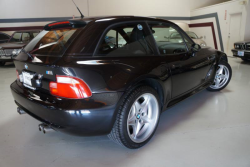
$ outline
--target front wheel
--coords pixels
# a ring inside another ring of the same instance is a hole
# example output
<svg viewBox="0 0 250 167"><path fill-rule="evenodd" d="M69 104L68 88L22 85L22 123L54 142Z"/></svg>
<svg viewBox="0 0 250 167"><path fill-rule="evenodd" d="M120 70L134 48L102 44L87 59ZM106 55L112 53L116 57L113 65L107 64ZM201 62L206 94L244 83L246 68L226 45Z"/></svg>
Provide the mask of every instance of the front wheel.
<svg viewBox="0 0 250 167"><path fill-rule="evenodd" d="M147 86L143 86L136 89L127 95L124 99L118 111L117 118L112 130L108 136L109 138L117 143L122 145L128 148L134 149L139 148L146 144L152 137L158 125L160 113L160 108L159 97L157 93L153 88Z"/></svg>
<svg viewBox="0 0 250 167"><path fill-rule="evenodd" d="M231 79L232 75L232 71L231 67L227 62L223 61L221 61L218 66L214 80L214 83L207 88L208 91L219 91L225 88L229 83Z"/></svg>

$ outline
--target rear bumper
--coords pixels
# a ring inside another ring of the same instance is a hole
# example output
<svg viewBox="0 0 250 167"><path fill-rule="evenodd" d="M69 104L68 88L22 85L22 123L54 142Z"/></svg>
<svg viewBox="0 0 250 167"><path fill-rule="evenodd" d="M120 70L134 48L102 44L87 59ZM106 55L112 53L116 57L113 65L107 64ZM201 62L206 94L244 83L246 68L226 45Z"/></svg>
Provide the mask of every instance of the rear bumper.
<svg viewBox="0 0 250 167"><path fill-rule="evenodd" d="M234 57L245 58L246 59L250 59L250 51L248 50L239 50L233 49L232 52ZM244 56L238 56L238 51L244 51Z"/></svg>
<svg viewBox="0 0 250 167"><path fill-rule="evenodd" d="M16 81L10 85L12 93L15 100L16 104L28 114L38 120L49 125L56 130L75 135L86 136L99 135L103 135L108 134L111 130L113 126L115 119L115 109L121 93L109 93L94 95L90 99L74 100L54 99L53 102L44 101L39 98L40 94L31 93L31 91L24 87L18 82Z"/></svg>

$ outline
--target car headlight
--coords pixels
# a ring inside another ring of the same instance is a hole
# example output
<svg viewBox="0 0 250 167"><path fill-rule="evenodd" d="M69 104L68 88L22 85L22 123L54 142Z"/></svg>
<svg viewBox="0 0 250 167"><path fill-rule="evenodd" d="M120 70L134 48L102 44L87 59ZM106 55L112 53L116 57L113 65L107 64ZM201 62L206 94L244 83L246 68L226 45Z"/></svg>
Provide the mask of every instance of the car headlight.
<svg viewBox="0 0 250 167"><path fill-rule="evenodd" d="M240 49L240 45L235 45L235 49Z"/></svg>
<svg viewBox="0 0 250 167"><path fill-rule="evenodd" d="M21 51L21 49L14 49L12 53L14 55L18 55Z"/></svg>
<svg viewBox="0 0 250 167"><path fill-rule="evenodd" d="M205 43L201 43L200 46L202 47L206 47L206 44Z"/></svg>

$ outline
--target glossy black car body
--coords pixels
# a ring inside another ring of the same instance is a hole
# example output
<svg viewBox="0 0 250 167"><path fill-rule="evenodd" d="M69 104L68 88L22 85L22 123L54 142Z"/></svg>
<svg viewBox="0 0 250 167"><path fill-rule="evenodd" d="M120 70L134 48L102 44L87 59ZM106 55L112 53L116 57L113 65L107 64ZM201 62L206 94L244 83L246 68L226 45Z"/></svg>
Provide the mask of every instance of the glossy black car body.
<svg viewBox="0 0 250 167"><path fill-rule="evenodd" d="M11 84L11 90L16 103L20 108L33 117L51 126L53 129L76 135L102 135L110 133L116 119L117 109L125 95L139 85L148 85L155 89L159 95L161 100L161 110L163 111L181 101L207 87L213 83L216 69L221 60L227 61L227 57L224 53L208 48L203 48L199 51L195 51L189 48L185 52L179 53L175 53L165 56L161 54L156 45L148 23L152 22L156 23L159 22L173 26L187 38L192 41L178 26L166 20L142 17L124 16L103 18L87 18L75 20L69 20L69 26L75 27L79 26L80 32L73 36L74 38L62 56L53 56L33 55L34 59L31 59L26 53L22 52L18 55L14 62L19 75L23 71L28 71L33 72L42 76L40 84L35 86L36 90L27 88L18 80ZM126 55L124 56L106 56L98 55L97 51L107 31L112 27L123 23L134 23L142 25L144 29L147 33L151 34L148 39L152 49L152 54L145 56ZM56 75L67 75L77 77L83 79L89 86L92 92L92 96L84 99L69 99L52 96L49 90L49 83L56 80ZM52 75L48 75L47 71L51 71ZM35 85L37 80L33 80ZM84 28L80 27L84 24Z"/></svg>
<svg viewBox="0 0 250 167"><path fill-rule="evenodd" d="M250 41L243 41L241 42L236 42L234 45L234 49L232 49L233 56L236 57L242 58L244 60L250 60Z"/></svg>

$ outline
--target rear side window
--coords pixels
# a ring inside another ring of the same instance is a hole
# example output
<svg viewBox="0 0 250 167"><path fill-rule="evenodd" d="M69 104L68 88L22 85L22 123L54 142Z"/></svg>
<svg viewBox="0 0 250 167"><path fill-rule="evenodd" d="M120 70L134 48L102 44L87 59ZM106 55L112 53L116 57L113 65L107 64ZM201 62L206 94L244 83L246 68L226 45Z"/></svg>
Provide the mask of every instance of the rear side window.
<svg viewBox="0 0 250 167"><path fill-rule="evenodd" d="M21 38L21 34L23 33L14 33L14 34L11 39L10 41L13 42L19 42Z"/></svg>
<svg viewBox="0 0 250 167"><path fill-rule="evenodd" d="M32 53L30 54L49 55L62 55L72 41L73 35L79 31L79 29L61 29L59 30L43 31L36 36L25 48L26 51Z"/></svg>
<svg viewBox="0 0 250 167"><path fill-rule="evenodd" d="M179 32L173 27L165 23L149 23L149 26L152 32L153 36L155 40L160 53L160 54L165 55L169 55L183 53L187 52L186 44L185 43L180 32Z"/></svg>
<svg viewBox="0 0 250 167"><path fill-rule="evenodd" d="M121 56L139 56L152 55L153 53L149 43L149 34L147 34L146 29L147 28L144 23L130 23L126 24L121 24L118 26L113 27L107 31L107 32L99 45L97 49L97 55L100 56L116 56L114 57Z"/></svg>
<svg viewBox="0 0 250 167"><path fill-rule="evenodd" d="M27 32L25 33L23 33L22 36L22 41L24 42L28 42L30 39L31 38L29 33Z"/></svg>

